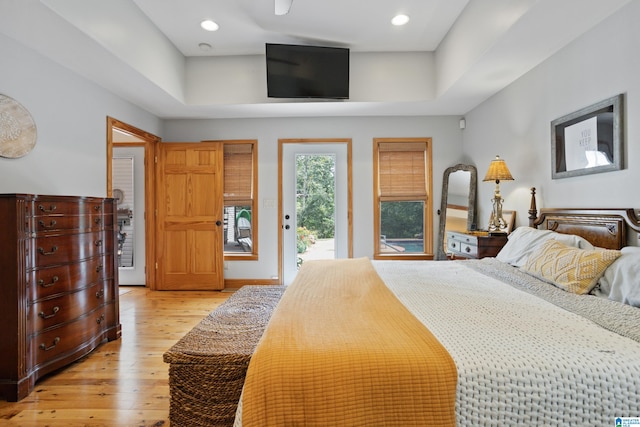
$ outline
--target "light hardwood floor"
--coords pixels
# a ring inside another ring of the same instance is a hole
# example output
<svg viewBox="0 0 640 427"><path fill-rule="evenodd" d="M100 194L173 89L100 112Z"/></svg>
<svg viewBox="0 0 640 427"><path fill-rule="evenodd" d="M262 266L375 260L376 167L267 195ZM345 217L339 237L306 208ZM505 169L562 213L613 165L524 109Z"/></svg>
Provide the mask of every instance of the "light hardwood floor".
<svg viewBox="0 0 640 427"><path fill-rule="evenodd" d="M50 427L101 426L169 426L169 408L168 365L163 362L163 353L190 330L205 316L228 298L232 293L215 291L209 292L153 292L141 287L121 287L120 304L120 318L122 326L122 339L101 345L89 355L75 363L38 381L32 393L22 401L15 403L0 400L0 426L46 426Z"/></svg>

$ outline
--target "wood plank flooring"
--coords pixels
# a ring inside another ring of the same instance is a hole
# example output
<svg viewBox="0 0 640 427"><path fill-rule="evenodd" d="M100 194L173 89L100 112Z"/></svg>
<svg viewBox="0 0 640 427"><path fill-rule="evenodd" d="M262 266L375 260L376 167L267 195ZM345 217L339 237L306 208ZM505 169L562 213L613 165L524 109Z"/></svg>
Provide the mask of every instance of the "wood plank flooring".
<svg viewBox="0 0 640 427"><path fill-rule="evenodd" d="M0 426L94 427L103 426L130 426L134 427L169 426L169 406L168 365L163 362L162 355L204 317L230 296L230 292L194 292L152 291L139 287L121 287L120 304L120 318L122 326L122 338L102 345L89 355L75 363L38 381L32 393L20 402L0 401Z"/></svg>

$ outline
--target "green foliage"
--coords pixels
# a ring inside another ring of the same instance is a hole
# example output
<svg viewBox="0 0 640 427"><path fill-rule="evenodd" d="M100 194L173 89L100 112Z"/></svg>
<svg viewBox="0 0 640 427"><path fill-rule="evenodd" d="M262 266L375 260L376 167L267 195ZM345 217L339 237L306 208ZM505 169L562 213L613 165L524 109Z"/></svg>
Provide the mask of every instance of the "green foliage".
<svg viewBox="0 0 640 427"><path fill-rule="evenodd" d="M382 202L380 210L381 212L381 234L389 238L409 238L422 237L423 233L423 202Z"/></svg>
<svg viewBox="0 0 640 427"><path fill-rule="evenodd" d="M296 231L296 239L297 253L304 253L309 245L314 244L314 237L312 233L307 229L303 227L298 227Z"/></svg>
<svg viewBox="0 0 640 427"><path fill-rule="evenodd" d="M333 238L335 225L334 214L335 179L335 157L330 155L314 155L296 155L296 192L297 216L299 225L315 232L318 238Z"/></svg>

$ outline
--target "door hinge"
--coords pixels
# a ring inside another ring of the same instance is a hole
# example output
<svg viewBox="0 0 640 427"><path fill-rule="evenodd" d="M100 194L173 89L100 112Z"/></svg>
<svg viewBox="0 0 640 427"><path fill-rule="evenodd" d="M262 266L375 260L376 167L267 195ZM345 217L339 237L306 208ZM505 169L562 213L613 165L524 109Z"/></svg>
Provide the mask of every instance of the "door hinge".
<svg viewBox="0 0 640 427"><path fill-rule="evenodd" d="M156 155L154 158L154 161L157 165L158 161L158 157Z"/></svg>
<svg viewBox="0 0 640 427"><path fill-rule="evenodd" d="M156 262L155 264L155 268L157 271L158 267L158 262Z"/></svg>

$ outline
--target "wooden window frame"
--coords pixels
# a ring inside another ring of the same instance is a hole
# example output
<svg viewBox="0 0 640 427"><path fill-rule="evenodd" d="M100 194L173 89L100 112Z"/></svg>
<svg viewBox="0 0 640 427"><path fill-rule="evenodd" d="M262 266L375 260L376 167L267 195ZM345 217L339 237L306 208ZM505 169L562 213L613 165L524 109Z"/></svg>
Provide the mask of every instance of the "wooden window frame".
<svg viewBox="0 0 640 427"><path fill-rule="evenodd" d="M228 198L224 196L224 188L222 193L223 199L223 206L251 205L251 239L252 243L250 252L236 252L224 251L224 261L239 261L258 260L258 187L258 140L224 140L220 141L202 141L205 142L221 142L224 147L247 145L251 146L252 161L251 172L252 170L250 197L244 195Z"/></svg>
<svg viewBox="0 0 640 427"><path fill-rule="evenodd" d="M374 259L423 260L433 259L433 227L432 190L432 138L373 138L373 156L374 224L373 236L374 252ZM381 220L380 203L390 201L422 201L424 205L423 213L424 235L424 252L420 253L394 254L382 253L380 244L381 238ZM404 190L400 190L398 186L390 185L381 182L380 163L382 157L381 153L390 152L415 151L417 145L422 145L424 152L424 188L419 191L415 182L404 185Z"/></svg>

